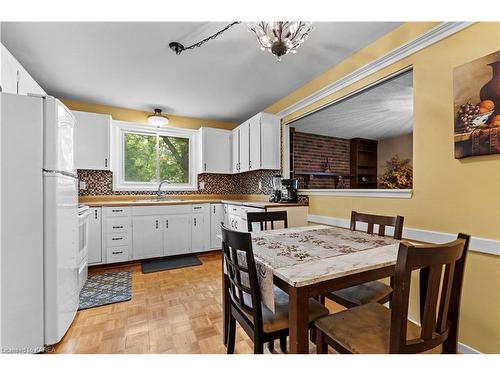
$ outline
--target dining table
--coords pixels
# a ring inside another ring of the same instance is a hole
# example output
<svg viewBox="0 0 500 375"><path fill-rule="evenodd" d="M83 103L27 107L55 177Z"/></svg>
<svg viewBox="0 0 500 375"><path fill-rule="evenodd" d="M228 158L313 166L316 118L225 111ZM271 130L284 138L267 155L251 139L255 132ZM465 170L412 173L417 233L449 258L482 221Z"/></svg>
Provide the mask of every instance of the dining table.
<svg viewBox="0 0 500 375"><path fill-rule="evenodd" d="M323 225L251 232L253 251L258 275L262 301L268 308L274 311L274 284L289 295L289 353L309 353L308 298L321 296L337 290L371 281L393 276L400 242L392 238L342 228Z"/></svg>

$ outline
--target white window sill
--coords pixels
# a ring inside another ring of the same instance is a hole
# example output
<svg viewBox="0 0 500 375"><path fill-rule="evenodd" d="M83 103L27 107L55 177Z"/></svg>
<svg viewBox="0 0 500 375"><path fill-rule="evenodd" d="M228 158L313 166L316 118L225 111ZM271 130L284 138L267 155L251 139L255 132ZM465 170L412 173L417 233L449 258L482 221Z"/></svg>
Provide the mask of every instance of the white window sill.
<svg viewBox="0 0 500 375"><path fill-rule="evenodd" d="M299 194L311 196L330 196L353 197L362 197L385 198L395 198L408 199L412 197L412 189L299 189Z"/></svg>

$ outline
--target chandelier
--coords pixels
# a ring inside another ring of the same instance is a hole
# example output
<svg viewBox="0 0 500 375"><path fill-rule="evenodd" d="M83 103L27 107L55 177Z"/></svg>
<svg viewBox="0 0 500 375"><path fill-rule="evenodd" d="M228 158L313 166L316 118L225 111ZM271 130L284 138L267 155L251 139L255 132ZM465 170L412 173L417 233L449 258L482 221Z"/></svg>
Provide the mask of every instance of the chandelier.
<svg viewBox="0 0 500 375"><path fill-rule="evenodd" d="M294 21L290 22L256 22L247 24L249 31L254 32L260 45L262 50L267 50L276 56L277 61L281 61L281 56L282 56L288 53L296 53L298 48L308 37L308 35L313 29L311 22Z"/></svg>

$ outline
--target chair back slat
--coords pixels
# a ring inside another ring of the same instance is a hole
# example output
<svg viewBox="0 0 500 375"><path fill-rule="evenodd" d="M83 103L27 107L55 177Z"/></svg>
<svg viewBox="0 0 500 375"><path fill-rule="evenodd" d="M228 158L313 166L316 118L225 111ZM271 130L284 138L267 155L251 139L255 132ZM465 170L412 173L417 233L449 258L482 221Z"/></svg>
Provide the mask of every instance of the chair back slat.
<svg viewBox="0 0 500 375"><path fill-rule="evenodd" d="M351 216L350 229L354 231L356 228L356 223L358 222L367 223L367 233L372 234L374 233L374 225L377 224L378 226L378 236L385 236L386 226L394 227L394 233L393 238L400 240L402 237L403 225L404 221L404 217L400 216L393 217L389 216L376 215L363 213L359 213L355 211L351 211Z"/></svg>
<svg viewBox="0 0 500 375"><path fill-rule="evenodd" d="M390 344L390 353L417 353L431 349L441 344L448 338L450 330L450 321L457 322L464 266L470 236L460 234L457 240L446 244L438 245L415 246L404 242L400 244L395 271L395 280L392 298ZM420 269L420 277L424 277L424 281L420 283L425 287L421 291L421 334L419 339L407 340L407 324L411 274L415 269Z"/></svg>
<svg viewBox="0 0 500 375"><path fill-rule="evenodd" d="M233 231L227 228L221 222L222 245L224 264L229 281L228 286L228 293L233 306L251 316L250 323L257 327L262 328L262 318L260 290L258 286L258 277L253 253L251 237L250 233Z"/></svg>
<svg viewBox="0 0 500 375"><path fill-rule="evenodd" d="M271 230L275 229L274 222L283 222L283 227L288 229L287 211L270 211L268 212L247 212L248 231L251 232L253 231L253 223L260 223L260 230L268 230L268 223L270 223Z"/></svg>

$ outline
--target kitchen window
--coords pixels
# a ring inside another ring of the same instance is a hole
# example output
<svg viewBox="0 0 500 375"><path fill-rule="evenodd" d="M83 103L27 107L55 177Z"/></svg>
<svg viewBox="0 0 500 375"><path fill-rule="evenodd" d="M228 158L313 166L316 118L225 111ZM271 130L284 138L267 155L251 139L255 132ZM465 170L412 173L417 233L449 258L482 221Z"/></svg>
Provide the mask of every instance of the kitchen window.
<svg viewBox="0 0 500 375"><path fill-rule="evenodd" d="M176 191L197 190L197 176L195 172L195 139L196 132L192 130L171 128L165 129L160 129L146 125L139 125L117 121L114 121L112 129L112 153L113 189L120 191L143 191L156 190L160 181L169 181L163 185L164 190Z"/></svg>

